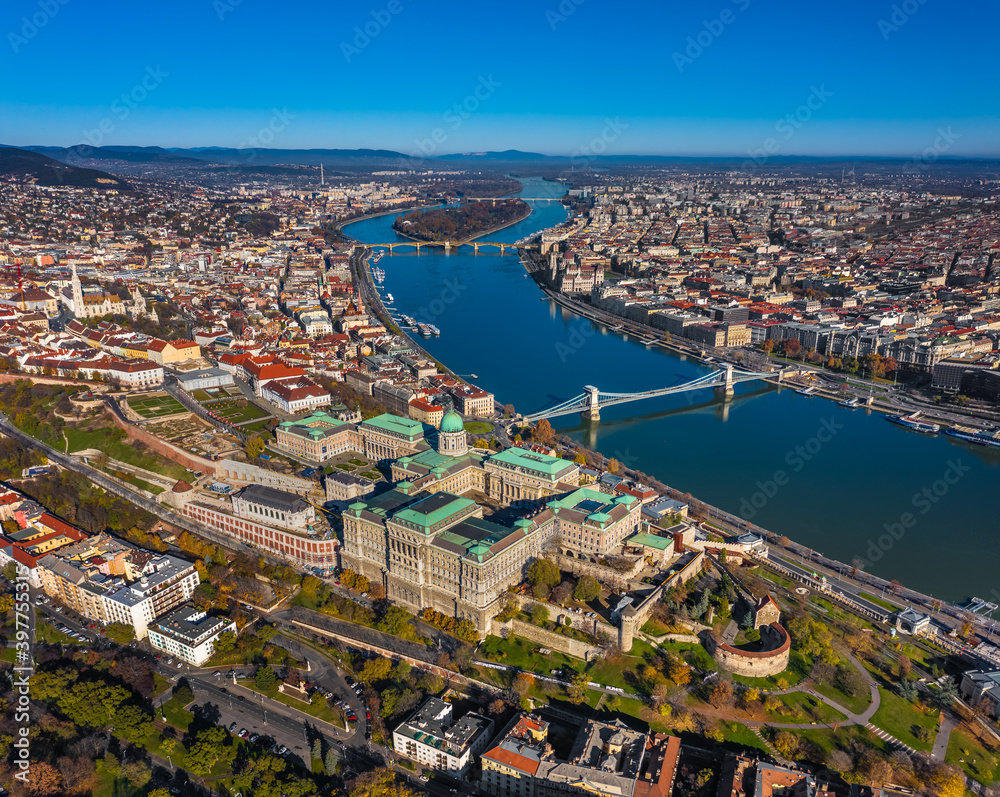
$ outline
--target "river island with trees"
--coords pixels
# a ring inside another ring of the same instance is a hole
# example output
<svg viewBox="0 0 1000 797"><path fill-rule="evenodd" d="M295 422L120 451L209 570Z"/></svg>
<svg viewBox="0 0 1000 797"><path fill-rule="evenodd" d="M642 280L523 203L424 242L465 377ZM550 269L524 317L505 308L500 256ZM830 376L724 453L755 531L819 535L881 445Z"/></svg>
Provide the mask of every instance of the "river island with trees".
<svg viewBox="0 0 1000 797"><path fill-rule="evenodd" d="M418 210L396 218L392 226L396 232L420 241L464 241L494 229L515 223L530 215L531 209L527 203L519 199L469 202L456 207L441 207L423 211Z"/></svg>

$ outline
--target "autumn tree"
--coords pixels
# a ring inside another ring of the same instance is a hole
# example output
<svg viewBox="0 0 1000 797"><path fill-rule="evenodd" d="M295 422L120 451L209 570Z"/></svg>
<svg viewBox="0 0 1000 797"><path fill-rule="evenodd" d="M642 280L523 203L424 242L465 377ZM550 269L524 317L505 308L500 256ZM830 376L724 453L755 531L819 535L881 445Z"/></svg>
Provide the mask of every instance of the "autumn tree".
<svg viewBox="0 0 1000 797"><path fill-rule="evenodd" d="M734 697L734 692L732 682L719 677L710 692L709 699L712 705L719 709L729 708L733 705Z"/></svg>
<svg viewBox="0 0 1000 797"><path fill-rule="evenodd" d="M244 445L244 450L248 458L252 460L257 458L266 451L266 445L263 439L257 435L248 439Z"/></svg>
<svg viewBox="0 0 1000 797"><path fill-rule="evenodd" d="M541 419L535 426L532 431L532 440L542 445L551 447L555 440L555 435L550 422L546 419Z"/></svg>
<svg viewBox="0 0 1000 797"><path fill-rule="evenodd" d="M618 474L620 468L620 464L616 458L610 458L607 463L606 468L608 472L614 475Z"/></svg>
<svg viewBox="0 0 1000 797"><path fill-rule="evenodd" d="M780 756L788 760L793 760L798 752L800 743L798 737L793 734L786 731L781 731L775 736L774 743L775 748Z"/></svg>

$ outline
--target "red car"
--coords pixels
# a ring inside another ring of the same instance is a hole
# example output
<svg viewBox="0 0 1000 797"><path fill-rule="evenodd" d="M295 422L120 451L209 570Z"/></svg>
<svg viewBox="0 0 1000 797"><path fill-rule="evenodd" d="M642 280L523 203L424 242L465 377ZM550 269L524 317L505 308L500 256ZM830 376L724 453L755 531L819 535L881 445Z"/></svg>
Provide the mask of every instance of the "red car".
<svg viewBox="0 0 1000 797"><path fill-rule="evenodd" d="M371 720L371 716L370 711L366 711L366 719L370 721Z"/></svg>

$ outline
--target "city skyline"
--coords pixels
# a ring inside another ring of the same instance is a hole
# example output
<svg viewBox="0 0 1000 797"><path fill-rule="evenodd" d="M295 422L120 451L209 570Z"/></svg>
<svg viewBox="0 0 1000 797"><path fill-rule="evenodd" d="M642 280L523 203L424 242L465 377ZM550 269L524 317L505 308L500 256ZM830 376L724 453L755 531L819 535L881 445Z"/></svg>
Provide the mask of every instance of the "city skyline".
<svg viewBox="0 0 1000 797"><path fill-rule="evenodd" d="M513 149L550 155L795 156L918 156L946 133L944 157L1000 156L1000 125L986 85L994 9L967 14L917 1L875 7L856 2L842 5L835 16L785 3L763 6L751 0L730 0L681 9L641 9L625 15L598 3L567 0L538 8L519 2L499 10L440 5L429 11L395 0L331 11L313 3L291 15L250 0L175 3L167 11L111 3L99 19L88 17L80 5L17 1L4 17L3 69L10 77L0 104L0 141L15 146L129 145L175 147L245 147L264 132L273 148L383 148L420 156ZM943 57L959 46L962 59ZM84 38L96 45L80 50Z"/></svg>

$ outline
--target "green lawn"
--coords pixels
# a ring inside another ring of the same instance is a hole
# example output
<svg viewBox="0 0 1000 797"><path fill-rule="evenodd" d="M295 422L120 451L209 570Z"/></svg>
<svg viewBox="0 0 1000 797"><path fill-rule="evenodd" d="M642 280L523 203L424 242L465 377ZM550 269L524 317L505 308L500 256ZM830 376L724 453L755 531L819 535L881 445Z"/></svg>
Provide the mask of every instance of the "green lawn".
<svg viewBox="0 0 1000 797"><path fill-rule="evenodd" d="M580 670L586 665L583 661L558 652L544 655L534 652L542 646L535 643L515 637L506 640L495 636L489 636L481 645L478 652L485 659L530 671L548 675L551 670L567 666L575 670Z"/></svg>
<svg viewBox="0 0 1000 797"><path fill-rule="evenodd" d="M210 407L211 411L231 424L238 424L245 421L250 421L267 417L268 414L252 403L248 403L245 407L221 407L223 408Z"/></svg>
<svg viewBox="0 0 1000 797"><path fill-rule="evenodd" d="M134 398L128 400L128 404L131 409L144 418L156 418L186 412L186 408L170 395Z"/></svg>
<svg viewBox="0 0 1000 797"><path fill-rule="evenodd" d="M17 653L16 648L12 647L4 647L2 651L0 651L0 661L12 664L15 662Z"/></svg>
<svg viewBox="0 0 1000 797"><path fill-rule="evenodd" d="M248 689L259 694L263 694L279 702L317 718L335 724L338 717L323 699L317 706L312 704L278 691L277 685L266 691L260 690L253 681L249 680L242 683Z"/></svg>
<svg viewBox="0 0 1000 797"><path fill-rule="evenodd" d="M724 737L724 741L769 753L766 746L759 737L743 724L735 721L720 721L719 726L723 733Z"/></svg>
<svg viewBox="0 0 1000 797"><path fill-rule="evenodd" d="M193 713L185 709L181 703L177 698L173 697L162 705L162 713L168 723L182 731L186 732L194 717Z"/></svg>
<svg viewBox="0 0 1000 797"><path fill-rule="evenodd" d="M819 693L845 707L850 711L857 714L863 713L870 703L870 691L866 683L857 695L851 695L842 688L835 678L831 681L814 684L814 689Z"/></svg>
<svg viewBox="0 0 1000 797"><path fill-rule="evenodd" d="M267 425L271 419L262 419L248 424L242 425L239 430L245 434L253 434L263 432L267 430Z"/></svg>
<svg viewBox="0 0 1000 797"><path fill-rule="evenodd" d="M116 427L104 427L86 430L80 427L71 428L67 426L65 433L68 440L70 452L88 449L96 449L104 452L111 458L177 479L191 478L186 468L165 458L151 452L147 453L139 450L133 443L125 438Z"/></svg>
<svg viewBox="0 0 1000 797"><path fill-rule="evenodd" d="M792 649L789 658L789 667L779 675L758 678L734 675L733 680L742 684L764 690L770 690L781 688L777 681L782 679L787 682L787 686L793 686L805 680L811 672L813 667L813 660Z"/></svg>
<svg viewBox="0 0 1000 797"><path fill-rule="evenodd" d="M881 705L871 720L873 724L919 751L930 751L938 726L939 713L935 708L926 713L888 689L879 686ZM931 734L931 740L927 742L920 742L915 735L916 728L926 728Z"/></svg>
<svg viewBox="0 0 1000 797"><path fill-rule="evenodd" d="M808 750L803 751L805 757L817 763L824 763L832 751L837 749L848 750L855 746L872 748L887 754L893 752L888 744L876 736L860 726L855 725L839 728L821 728L793 731L805 743Z"/></svg>
<svg viewBox="0 0 1000 797"><path fill-rule="evenodd" d="M964 731L955 728L951 734L945 760L947 764L961 768L967 776L985 785L989 785L1000 778L1000 757L995 750L990 752L976 739Z"/></svg>
<svg viewBox="0 0 1000 797"><path fill-rule="evenodd" d="M480 421L469 421L464 424L465 430L469 433L477 435L483 435L488 434L494 430L491 424Z"/></svg>
<svg viewBox="0 0 1000 797"><path fill-rule="evenodd" d="M668 641L656 647L659 652L672 652L678 654L690 665L703 672L714 671L718 670L718 665L704 647L700 643L682 642L674 642Z"/></svg>
<svg viewBox="0 0 1000 797"><path fill-rule="evenodd" d="M862 591L860 595L872 603L877 605L890 611L897 611L902 607L891 603L877 596L867 592Z"/></svg>
<svg viewBox="0 0 1000 797"><path fill-rule="evenodd" d="M212 398L206 390L202 389L198 389L191 394L194 399L200 402L210 401Z"/></svg>
<svg viewBox="0 0 1000 797"><path fill-rule="evenodd" d="M671 628L655 619L656 618L651 618L640 629L641 632L649 635L658 637L671 632Z"/></svg>
<svg viewBox="0 0 1000 797"><path fill-rule="evenodd" d="M355 458L351 458L353 459L348 460L349 463L358 467L368 467L370 463L367 461Z"/></svg>
<svg viewBox="0 0 1000 797"><path fill-rule="evenodd" d="M783 709L773 713L768 713L767 717L771 722L782 723L800 723L815 722L819 724L828 724L843 721L847 719L846 715L834 709L823 702L800 691L788 694L775 696L783 703Z"/></svg>
<svg viewBox="0 0 1000 797"><path fill-rule="evenodd" d="M381 472L375 471L364 471L361 475L373 481L379 480L382 476Z"/></svg>
<svg viewBox="0 0 1000 797"><path fill-rule="evenodd" d="M70 644L74 645L81 644L76 640L61 632L48 622L37 618L35 630L35 639L40 642L55 644Z"/></svg>
<svg viewBox="0 0 1000 797"><path fill-rule="evenodd" d="M345 463L341 463L336 466L337 468L346 472L352 472L356 470L355 466Z"/></svg>

